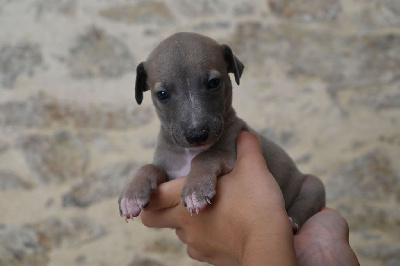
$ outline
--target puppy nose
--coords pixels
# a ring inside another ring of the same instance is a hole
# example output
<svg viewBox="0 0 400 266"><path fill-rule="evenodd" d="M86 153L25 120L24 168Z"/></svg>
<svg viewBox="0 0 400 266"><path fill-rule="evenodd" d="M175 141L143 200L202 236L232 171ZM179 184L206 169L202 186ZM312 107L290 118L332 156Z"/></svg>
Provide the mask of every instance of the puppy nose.
<svg viewBox="0 0 400 266"><path fill-rule="evenodd" d="M190 129L186 132L185 137L186 141L191 144L201 144L207 140L208 138L209 133L209 129L206 127L200 127L198 128L194 128Z"/></svg>

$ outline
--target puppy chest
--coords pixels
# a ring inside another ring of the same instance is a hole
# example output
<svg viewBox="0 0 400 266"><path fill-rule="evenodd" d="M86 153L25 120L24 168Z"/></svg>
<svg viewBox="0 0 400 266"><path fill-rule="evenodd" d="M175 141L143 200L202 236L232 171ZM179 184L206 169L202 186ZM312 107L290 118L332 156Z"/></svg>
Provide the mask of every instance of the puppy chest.
<svg viewBox="0 0 400 266"><path fill-rule="evenodd" d="M185 149L184 152L180 153L172 153L168 154L168 157L166 161L166 168L165 170L168 176L168 180L171 180L180 177L185 176L189 173L192 159L201 152L199 151L192 151L188 149Z"/></svg>

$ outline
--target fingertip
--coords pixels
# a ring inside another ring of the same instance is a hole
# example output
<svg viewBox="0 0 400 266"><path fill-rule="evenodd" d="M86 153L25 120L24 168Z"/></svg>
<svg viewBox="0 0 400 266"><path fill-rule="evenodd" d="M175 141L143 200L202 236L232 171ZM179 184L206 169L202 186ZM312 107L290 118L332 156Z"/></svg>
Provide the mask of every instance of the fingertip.
<svg viewBox="0 0 400 266"><path fill-rule="evenodd" d="M243 131L241 132L240 132L237 138L237 152L238 158L249 152L260 152L260 144L257 136L254 134L247 131Z"/></svg>
<svg viewBox="0 0 400 266"><path fill-rule="evenodd" d="M255 134L248 131L241 130L243 131L239 132L237 139L239 141L247 140L252 139L253 141L257 140L258 142L258 138L256 134L255 136Z"/></svg>
<svg viewBox="0 0 400 266"><path fill-rule="evenodd" d="M349 241L349 225L346 219L336 210L329 208L325 207L324 210L325 212L329 212L329 214L331 218L331 220L335 221L335 226L339 229L337 230L341 230L343 235L345 235L347 239L345 240Z"/></svg>
<svg viewBox="0 0 400 266"><path fill-rule="evenodd" d="M345 238L348 242L349 232L349 226L347 220L336 210L328 207L324 207L321 211L316 214L312 217L310 218L317 217L318 217L320 223L324 224L327 228L331 228L329 229L334 230L342 237L346 237Z"/></svg>

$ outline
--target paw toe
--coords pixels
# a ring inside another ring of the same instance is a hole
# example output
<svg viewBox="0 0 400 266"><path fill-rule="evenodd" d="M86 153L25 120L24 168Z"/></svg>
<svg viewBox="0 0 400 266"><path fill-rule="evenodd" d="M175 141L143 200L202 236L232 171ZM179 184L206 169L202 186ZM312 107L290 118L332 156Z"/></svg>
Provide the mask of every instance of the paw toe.
<svg viewBox="0 0 400 266"><path fill-rule="evenodd" d="M196 192L193 192L193 193L185 197L184 203L184 207L186 203L186 206L190 213L197 213L197 215L200 211L204 210L207 205L208 203L209 205L210 199L207 197L201 198L199 199L196 194Z"/></svg>
<svg viewBox="0 0 400 266"><path fill-rule="evenodd" d="M293 234L295 234L299 231L299 227L297 223L296 224L290 216L289 219L290 220Z"/></svg>
<svg viewBox="0 0 400 266"><path fill-rule="evenodd" d="M122 198L121 202L120 203L120 210L121 216L125 218L125 220L132 219L140 214L142 208L144 208L148 205L148 201L146 200L139 200L126 198Z"/></svg>

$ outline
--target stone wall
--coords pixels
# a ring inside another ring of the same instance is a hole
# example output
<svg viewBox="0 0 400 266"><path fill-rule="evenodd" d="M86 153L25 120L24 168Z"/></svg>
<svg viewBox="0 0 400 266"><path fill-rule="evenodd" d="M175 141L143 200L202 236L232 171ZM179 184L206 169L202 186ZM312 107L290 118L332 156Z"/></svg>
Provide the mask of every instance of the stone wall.
<svg viewBox="0 0 400 266"><path fill-rule="evenodd" d="M396 0L328 0L261 0L249 1L210 0L122 1L35 0L31 1L0 1L0 265L199 265L187 257L184 247L171 230L146 229L138 220L127 225L118 215L117 200L120 190L138 167L151 160L158 129L158 123L148 94L140 108L134 101L135 68L162 39L177 31L195 31L209 36L230 46L246 67L240 87L234 86L234 105L239 115L260 132L283 146L298 164L301 171L314 173L322 178L327 188L328 205L335 208L348 220L350 227L350 241L362 265L400 265L400 259L400 124L400 2Z"/></svg>

